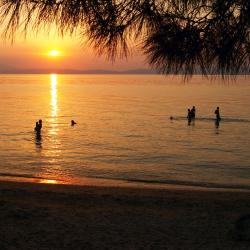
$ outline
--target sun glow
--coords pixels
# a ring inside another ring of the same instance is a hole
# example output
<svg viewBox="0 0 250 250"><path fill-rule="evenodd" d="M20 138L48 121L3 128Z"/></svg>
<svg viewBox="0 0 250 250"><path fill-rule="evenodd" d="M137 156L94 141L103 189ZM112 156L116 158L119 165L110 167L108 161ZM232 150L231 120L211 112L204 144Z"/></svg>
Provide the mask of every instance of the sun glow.
<svg viewBox="0 0 250 250"><path fill-rule="evenodd" d="M57 57L62 53L58 50L52 50L48 52L48 55L51 57Z"/></svg>
<svg viewBox="0 0 250 250"><path fill-rule="evenodd" d="M58 184L60 183L56 180L44 179L43 179L39 181L39 183L50 184Z"/></svg>

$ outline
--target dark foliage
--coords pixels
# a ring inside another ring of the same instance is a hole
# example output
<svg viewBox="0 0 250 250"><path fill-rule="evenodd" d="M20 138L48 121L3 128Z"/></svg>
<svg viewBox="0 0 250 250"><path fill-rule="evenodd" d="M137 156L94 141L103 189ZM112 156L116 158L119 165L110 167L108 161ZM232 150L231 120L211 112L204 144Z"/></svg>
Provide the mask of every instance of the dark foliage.
<svg viewBox="0 0 250 250"><path fill-rule="evenodd" d="M240 73L250 74L250 0L171 0L167 1L162 0L44 0L0 0L0 21L4 27L6 37L12 39L16 33L17 29L23 29L24 33L31 28L37 30L47 28L49 29L51 24L55 24L62 35L66 32L73 34L77 29L83 36L87 36L90 42L99 53L107 55L110 59L114 59L118 56L127 56L131 45L139 46L146 55L151 66L166 74L171 73L182 73L190 75L200 71L203 75L218 74L224 76L228 74L234 75Z"/></svg>

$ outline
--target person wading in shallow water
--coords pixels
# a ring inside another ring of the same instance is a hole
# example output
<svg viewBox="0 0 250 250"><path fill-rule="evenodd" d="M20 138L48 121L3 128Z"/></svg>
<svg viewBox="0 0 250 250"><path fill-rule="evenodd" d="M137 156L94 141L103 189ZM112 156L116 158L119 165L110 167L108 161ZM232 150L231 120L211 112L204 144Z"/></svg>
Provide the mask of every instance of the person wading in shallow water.
<svg viewBox="0 0 250 250"><path fill-rule="evenodd" d="M38 122L36 122L36 125L34 129L38 134L41 130L41 129Z"/></svg>
<svg viewBox="0 0 250 250"><path fill-rule="evenodd" d="M40 133L42 128L42 120L40 119L37 123L36 121L36 125L34 129L37 133Z"/></svg>
<svg viewBox="0 0 250 250"><path fill-rule="evenodd" d="M190 109L188 109L188 110L187 118L190 122L192 118L192 114Z"/></svg>
<svg viewBox="0 0 250 250"><path fill-rule="evenodd" d="M214 113L215 113L216 117L216 121L220 121L221 119L220 114L219 107L217 107Z"/></svg>
<svg viewBox="0 0 250 250"><path fill-rule="evenodd" d="M195 106L193 106L190 113L191 115L191 119L195 119L196 113L196 111Z"/></svg>

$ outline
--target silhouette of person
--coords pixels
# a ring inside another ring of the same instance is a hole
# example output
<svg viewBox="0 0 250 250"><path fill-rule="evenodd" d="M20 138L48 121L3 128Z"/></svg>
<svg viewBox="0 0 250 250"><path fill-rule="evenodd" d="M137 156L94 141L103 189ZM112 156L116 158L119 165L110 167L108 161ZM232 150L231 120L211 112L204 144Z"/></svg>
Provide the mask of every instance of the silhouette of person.
<svg viewBox="0 0 250 250"><path fill-rule="evenodd" d="M192 114L190 109L188 109L187 120L188 118L188 126L191 125L192 118Z"/></svg>
<svg viewBox="0 0 250 250"><path fill-rule="evenodd" d="M216 117L216 121L220 121L221 120L219 108L218 106L217 108L214 113L215 113Z"/></svg>
<svg viewBox="0 0 250 250"><path fill-rule="evenodd" d="M195 119L196 113L196 111L195 106L193 106L190 113L191 113L191 118L194 119Z"/></svg>
<svg viewBox="0 0 250 250"><path fill-rule="evenodd" d="M42 120L40 119L37 123L36 121L36 125L34 129L35 131L40 133L40 132L42 128Z"/></svg>
<svg viewBox="0 0 250 250"><path fill-rule="evenodd" d="M40 130L42 129L42 120L40 118L39 122Z"/></svg>
<svg viewBox="0 0 250 250"><path fill-rule="evenodd" d="M188 113L187 116L188 120L191 120L192 118L192 114L190 109L188 109Z"/></svg>
<svg viewBox="0 0 250 250"><path fill-rule="evenodd" d="M40 133L41 129L40 124L39 126L39 122L36 122L36 125L34 129L36 132L36 133Z"/></svg>
<svg viewBox="0 0 250 250"><path fill-rule="evenodd" d="M38 149L39 147L41 150L42 146L42 142L41 144L42 139L41 132L42 124L42 120L40 120L36 122L36 125L34 129L36 134L35 139L35 143Z"/></svg>
<svg viewBox="0 0 250 250"><path fill-rule="evenodd" d="M71 120L71 126L75 126L73 125L78 124L73 120Z"/></svg>

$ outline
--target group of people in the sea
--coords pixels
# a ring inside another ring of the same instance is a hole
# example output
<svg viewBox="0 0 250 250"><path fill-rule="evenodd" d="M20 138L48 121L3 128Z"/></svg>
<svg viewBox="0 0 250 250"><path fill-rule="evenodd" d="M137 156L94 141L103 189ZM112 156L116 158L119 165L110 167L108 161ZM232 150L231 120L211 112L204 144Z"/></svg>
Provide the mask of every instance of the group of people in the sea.
<svg viewBox="0 0 250 250"><path fill-rule="evenodd" d="M34 129L37 134L40 134L41 133L42 125L42 120L40 119L41 120L37 121ZM73 120L71 120L71 126L75 126L73 125L78 124Z"/></svg>
<svg viewBox="0 0 250 250"><path fill-rule="evenodd" d="M194 105L192 108L193 109L188 109L187 119L190 121L195 119L196 115L196 109ZM214 113L215 113L216 117L216 121L220 121L221 120L220 111L219 107L217 107Z"/></svg>
<svg viewBox="0 0 250 250"><path fill-rule="evenodd" d="M188 109L188 110L187 118L190 125L191 121L195 120L196 114L196 109L194 105L192 108L193 109ZM41 133L42 125L42 121L40 118L40 120L36 122L36 125L34 129L37 134L40 134ZM221 119L220 112L220 111L219 107L217 107L214 113L215 113L216 117L216 123L219 123ZM71 120L71 126L75 126L73 125L78 124L73 120ZM173 118L171 115L170 119L172 120Z"/></svg>

